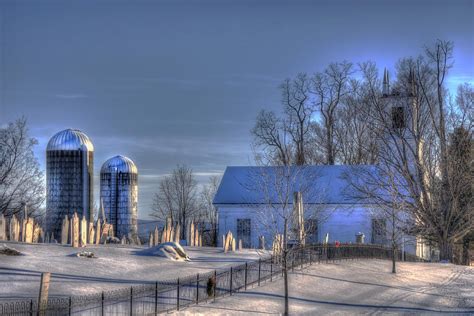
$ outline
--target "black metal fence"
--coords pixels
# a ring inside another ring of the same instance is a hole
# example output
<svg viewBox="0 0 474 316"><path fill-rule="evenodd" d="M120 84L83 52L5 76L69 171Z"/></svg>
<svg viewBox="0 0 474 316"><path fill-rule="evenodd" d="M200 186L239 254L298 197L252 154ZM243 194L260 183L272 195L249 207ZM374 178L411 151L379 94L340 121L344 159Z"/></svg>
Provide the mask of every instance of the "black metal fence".
<svg viewBox="0 0 474 316"><path fill-rule="evenodd" d="M270 257L254 261L226 269L168 281L159 281L152 284L141 285L88 295L57 298L53 297L48 300L46 309L38 312L38 303L36 299L22 300L11 302L0 302L0 315L138 315L155 314L178 310L191 305L225 296L248 288L252 286L259 286L263 283L271 281L282 273L281 257ZM392 250L383 246L367 245L314 245L301 248L294 248L289 251L287 258L287 264L289 269L306 265L332 262L341 260L368 259L392 259ZM418 261L417 257L405 253L405 261ZM401 254L397 253L397 260L401 260Z"/></svg>

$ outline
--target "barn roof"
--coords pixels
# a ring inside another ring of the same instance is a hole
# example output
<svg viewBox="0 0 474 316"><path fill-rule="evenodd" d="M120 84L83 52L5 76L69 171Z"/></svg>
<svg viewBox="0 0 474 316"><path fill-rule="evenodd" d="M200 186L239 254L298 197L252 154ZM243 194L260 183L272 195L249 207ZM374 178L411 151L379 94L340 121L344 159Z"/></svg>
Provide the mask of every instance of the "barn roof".
<svg viewBox="0 0 474 316"><path fill-rule="evenodd" d="M311 204L368 204L366 200L357 191L351 183L355 183L361 173L368 174L376 172L374 165L359 165L355 166L339 165L321 165L319 166L264 167L256 166L231 166L227 167L213 202L215 205L238 204L275 204L292 203L293 193L298 191L302 192L304 203Z"/></svg>

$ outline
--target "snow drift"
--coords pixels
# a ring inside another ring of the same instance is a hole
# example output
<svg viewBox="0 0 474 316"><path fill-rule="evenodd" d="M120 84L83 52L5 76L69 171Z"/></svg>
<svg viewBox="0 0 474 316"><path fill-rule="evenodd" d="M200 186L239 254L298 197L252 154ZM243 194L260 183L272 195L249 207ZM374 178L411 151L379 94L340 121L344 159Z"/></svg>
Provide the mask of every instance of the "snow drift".
<svg viewBox="0 0 474 316"><path fill-rule="evenodd" d="M183 248L176 242L166 242L168 243L163 243L151 248L141 251L142 255L162 257L177 261L190 261L190 259Z"/></svg>

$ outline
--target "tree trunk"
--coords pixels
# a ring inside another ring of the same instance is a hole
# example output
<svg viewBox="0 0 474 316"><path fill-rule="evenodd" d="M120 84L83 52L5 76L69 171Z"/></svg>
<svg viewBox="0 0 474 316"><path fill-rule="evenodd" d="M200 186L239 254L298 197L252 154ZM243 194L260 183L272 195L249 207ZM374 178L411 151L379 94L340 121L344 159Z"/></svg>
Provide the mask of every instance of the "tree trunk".
<svg viewBox="0 0 474 316"><path fill-rule="evenodd" d="M438 243L440 254L440 260L446 260L450 262L452 262L453 256L453 247L452 242L448 241L447 238L443 237L441 237Z"/></svg>
<svg viewBox="0 0 474 316"><path fill-rule="evenodd" d="M217 229L217 221L214 221L212 228L213 230L213 237L212 235L213 241L213 246L216 247L217 247L217 240L218 236Z"/></svg>
<svg viewBox="0 0 474 316"><path fill-rule="evenodd" d="M392 273L396 274L396 257L397 253L396 246L394 245L392 245Z"/></svg>
<svg viewBox="0 0 474 316"><path fill-rule="evenodd" d="M469 236L465 236L463 239L462 252L462 264L465 265L469 266L470 264L469 248L470 242L471 241Z"/></svg>
<svg viewBox="0 0 474 316"><path fill-rule="evenodd" d="M332 127L332 120L330 120L327 125L326 128L326 136L327 156L327 164L329 165L333 165L335 164L335 160L334 156L333 147Z"/></svg>
<svg viewBox="0 0 474 316"><path fill-rule="evenodd" d="M288 290L288 276L287 257L288 253L287 242L287 218L285 218L284 223L284 237L283 248L284 246L283 253L283 262L284 282L284 314L285 316L289 315L289 311Z"/></svg>

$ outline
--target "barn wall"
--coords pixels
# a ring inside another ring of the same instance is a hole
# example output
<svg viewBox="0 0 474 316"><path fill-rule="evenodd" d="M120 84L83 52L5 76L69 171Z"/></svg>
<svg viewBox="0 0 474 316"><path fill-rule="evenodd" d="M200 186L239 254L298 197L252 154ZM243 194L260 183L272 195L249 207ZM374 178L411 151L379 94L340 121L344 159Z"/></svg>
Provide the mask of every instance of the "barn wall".
<svg viewBox="0 0 474 316"><path fill-rule="evenodd" d="M323 241L327 233L329 234L329 242L332 243L336 241L343 243L356 242L356 235L360 232L365 235L365 243L370 243L372 232L371 222L372 218L372 214L370 209L362 206L355 206L350 207L346 206L336 206L327 208L327 219L320 224L319 231L320 233L319 240Z"/></svg>
<svg viewBox="0 0 474 316"><path fill-rule="evenodd" d="M365 243L371 243L372 227L372 208L361 206L354 206L350 207L342 205L327 206L322 212L322 215L325 219L320 222L318 228L318 241L322 242L327 232L329 234L329 242L332 243L337 240L343 243L355 243L356 239L356 234L360 232L365 234ZM221 205L217 207L219 215L218 230L218 246L222 248L222 237L227 231L231 231L237 240L237 219L242 218L250 218L252 223L251 238L251 247L258 247L259 241L259 236L265 236L265 242L267 249L271 246L273 236L275 230L268 227L267 223L270 216L266 216L266 221L263 217L261 208L245 205ZM405 236L405 246L400 248L414 255L417 250L413 237ZM283 227L282 223L277 223L281 232Z"/></svg>
<svg viewBox="0 0 474 316"><path fill-rule="evenodd" d="M370 244L371 230L371 213L369 209L365 207L355 207L339 206L328 206L321 210L324 220L320 220L318 227L318 241L323 241L325 235L329 232L329 241L333 242L337 240L341 242L355 242L355 235L359 232L364 233L366 237L365 242ZM252 223L252 231L251 233L252 247L258 247L259 236L264 234L267 248L271 245L274 229L268 228L270 224L271 216L264 216L262 210L257 207L245 205L222 205L218 207L219 218L218 229L218 246L222 246L222 237L229 229L237 239L237 219L242 218L250 218ZM281 222L277 224L281 232L283 226ZM305 217L311 216L306 212Z"/></svg>

